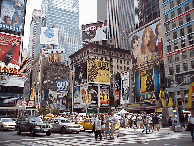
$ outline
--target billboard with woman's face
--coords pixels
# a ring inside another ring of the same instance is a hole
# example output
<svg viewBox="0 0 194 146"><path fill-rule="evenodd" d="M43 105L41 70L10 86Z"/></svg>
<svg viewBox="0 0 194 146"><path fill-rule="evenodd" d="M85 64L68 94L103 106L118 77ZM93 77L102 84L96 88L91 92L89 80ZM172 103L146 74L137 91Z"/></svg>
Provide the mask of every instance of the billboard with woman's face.
<svg viewBox="0 0 194 146"><path fill-rule="evenodd" d="M133 52L133 56L134 62L135 63L139 64L144 62L153 60L154 58L155 57L159 55L160 59L162 59L163 53L162 33L162 31L161 22L159 21L135 33L130 36L131 50Z"/></svg>

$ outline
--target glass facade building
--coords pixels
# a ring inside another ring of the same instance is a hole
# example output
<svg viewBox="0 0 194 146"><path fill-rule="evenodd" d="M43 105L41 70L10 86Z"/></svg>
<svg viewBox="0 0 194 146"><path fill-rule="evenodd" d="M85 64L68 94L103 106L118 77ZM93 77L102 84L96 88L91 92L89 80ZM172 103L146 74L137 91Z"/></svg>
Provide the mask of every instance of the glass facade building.
<svg viewBox="0 0 194 146"><path fill-rule="evenodd" d="M42 2L41 9L43 21L43 26L46 27L55 28L59 28L59 36L58 41L59 39L59 44L56 46L54 46L54 49L60 49L64 52L65 56L65 60L70 62L69 60L69 56L80 49L81 47L81 31L79 28L79 0L43 0Z"/></svg>

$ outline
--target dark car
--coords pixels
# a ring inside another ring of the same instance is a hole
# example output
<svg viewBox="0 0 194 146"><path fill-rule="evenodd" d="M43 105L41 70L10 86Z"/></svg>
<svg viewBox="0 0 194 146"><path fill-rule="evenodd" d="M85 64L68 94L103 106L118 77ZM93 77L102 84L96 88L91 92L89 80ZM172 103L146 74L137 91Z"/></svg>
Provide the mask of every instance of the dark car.
<svg viewBox="0 0 194 146"><path fill-rule="evenodd" d="M39 117L22 117L18 119L16 123L16 128L18 136L19 134L20 136L21 132L30 132L30 135L33 136L37 133L46 133L47 136L50 136L51 135L51 131L52 131L50 127L50 126L43 122L41 118Z"/></svg>

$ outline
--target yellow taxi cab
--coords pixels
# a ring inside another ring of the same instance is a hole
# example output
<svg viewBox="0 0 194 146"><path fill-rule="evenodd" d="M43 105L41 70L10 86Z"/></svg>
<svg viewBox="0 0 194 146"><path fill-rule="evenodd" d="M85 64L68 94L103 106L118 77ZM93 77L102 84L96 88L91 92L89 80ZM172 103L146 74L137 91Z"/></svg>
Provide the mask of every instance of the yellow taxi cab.
<svg viewBox="0 0 194 146"><path fill-rule="evenodd" d="M82 122L77 122L77 124L79 124L83 126L84 128L84 130L92 130L93 127L92 124L91 118L87 118L81 121Z"/></svg>

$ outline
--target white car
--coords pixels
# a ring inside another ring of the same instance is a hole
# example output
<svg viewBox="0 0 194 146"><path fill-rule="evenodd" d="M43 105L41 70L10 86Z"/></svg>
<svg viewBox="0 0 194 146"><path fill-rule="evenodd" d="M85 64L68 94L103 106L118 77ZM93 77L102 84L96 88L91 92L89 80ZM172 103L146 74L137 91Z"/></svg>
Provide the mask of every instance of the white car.
<svg viewBox="0 0 194 146"><path fill-rule="evenodd" d="M11 118L1 118L0 121L0 128L2 131L5 130L15 130L16 122Z"/></svg>
<svg viewBox="0 0 194 146"><path fill-rule="evenodd" d="M82 130L79 124L76 124L69 121L69 119L65 118L55 118L51 119L51 124L50 122L53 131L64 133L70 132L71 133L75 132L78 133Z"/></svg>

